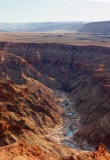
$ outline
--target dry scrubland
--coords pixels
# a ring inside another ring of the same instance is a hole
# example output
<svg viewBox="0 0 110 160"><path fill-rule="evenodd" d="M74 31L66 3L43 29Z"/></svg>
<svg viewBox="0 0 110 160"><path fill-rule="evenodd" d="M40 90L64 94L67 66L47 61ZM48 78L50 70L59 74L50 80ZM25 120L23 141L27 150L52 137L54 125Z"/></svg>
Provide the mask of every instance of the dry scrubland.
<svg viewBox="0 0 110 160"><path fill-rule="evenodd" d="M45 32L39 33L35 32L31 33L11 32L1 32L0 35L0 41L17 42L34 43L56 43L56 42L58 43L76 45L87 45L108 46L109 48L110 44L110 40L109 36L105 35L92 34L76 32L77 31L55 31L53 32Z"/></svg>

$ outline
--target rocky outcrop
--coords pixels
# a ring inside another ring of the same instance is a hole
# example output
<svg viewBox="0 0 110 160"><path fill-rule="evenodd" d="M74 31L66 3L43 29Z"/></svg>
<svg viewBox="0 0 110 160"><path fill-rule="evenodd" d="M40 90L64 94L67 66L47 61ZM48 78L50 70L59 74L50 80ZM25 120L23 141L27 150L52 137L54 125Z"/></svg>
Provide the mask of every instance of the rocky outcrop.
<svg viewBox="0 0 110 160"><path fill-rule="evenodd" d="M11 130L21 130L22 128L22 127L16 124L16 125L11 124L7 123L6 123L3 121L4 122L0 121L0 133L1 135L4 131Z"/></svg>
<svg viewBox="0 0 110 160"><path fill-rule="evenodd" d="M105 72L101 72L97 74L94 74L93 77L92 77L94 81L100 81L104 82L105 80L110 78L110 71L103 71Z"/></svg>
<svg viewBox="0 0 110 160"><path fill-rule="evenodd" d="M6 112L7 110L5 106L0 106L0 112Z"/></svg>
<svg viewBox="0 0 110 160"><path fill-rule="evenodd" d="M13 102L14 98L13 93L7 92L3 90L2 86L0 86L0 99L4 99L5 101L9 101L11 99Z"/></svg>
<svg viewBox="0 0 110 160"><path fill-rule="evenodd" d="M1 147L0 150L1 156L0 154L0 159L2 160L6 159L8 160L12 159L16 157L18 159L29 160L27 159L31 160L35 159L37 160L41 159L46 160L50 157L50 155L46 155L44 151L42 150L41 149L39 146L35 146L27 144L25 141L20 141L15 143L14 143L11 145L9 145L5 147Z"/></svg>
<svg viewBox="0 0 110 160"><path fill-rule="evenodd" d="M104 72L104 64L100 64L96 70L95 69L94 74L98 74Z"/></svg>
<svg viewBox="0 0 110 160"><path fill-rule="evenodd" d="M62 160L110 160L110 156L104 144L100 144L97 148L96 146L96 150L93 152L89 152L81 154L74 156L72 156L59 159Z"/></svg>

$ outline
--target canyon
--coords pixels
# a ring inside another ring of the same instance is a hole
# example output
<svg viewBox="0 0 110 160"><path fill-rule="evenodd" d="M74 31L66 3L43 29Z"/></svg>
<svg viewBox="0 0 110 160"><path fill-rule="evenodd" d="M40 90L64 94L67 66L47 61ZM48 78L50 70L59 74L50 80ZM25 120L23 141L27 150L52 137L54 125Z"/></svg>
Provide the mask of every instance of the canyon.
<svg viewBox="0 0 110 160"><path fill-rule="evenodd" d="M8 152L7 157L12 156L10 159L18 156L18 159L44 159L49 159L53 160L57 159L66 160L78 160L89 159L100 160L110 159L109 154L104 145L110 150L110 128L109 124L110 120L110 101L109 97L110 91L110 48L101 46L82 46L53 43L24 43L4 42L0 42L0 144L1 160L5 160L4 156L10 149L10 156Z"/></svg>

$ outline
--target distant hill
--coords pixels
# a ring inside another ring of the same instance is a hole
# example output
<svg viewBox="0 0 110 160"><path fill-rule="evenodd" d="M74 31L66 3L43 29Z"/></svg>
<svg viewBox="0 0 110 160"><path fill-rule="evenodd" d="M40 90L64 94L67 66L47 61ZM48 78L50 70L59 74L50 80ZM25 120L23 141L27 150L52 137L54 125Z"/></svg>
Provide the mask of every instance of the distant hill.
<svg viewBox="0 0 110 160"><path fill-rule="evenodd" d="M86 24L82 22L30 22L28 23L0 23L0 33L2 29L3 30L4 30L8 32L14 32L12 31L19 32L45 32L57 30L78 30Z"/></svg>
<svg viewBox="0 0 110 160"><path fill-rule="evenodd" d="M95 33L108 34L109 33L110 35L110 21L103 21L101 22L92 22L85 25L81 28L78 30L81 32Z"/></svg>
<svg viewBox="0 0 110 160"><path fill-rule="evenodd" d="M7 32L4 30L0 29L0 32Z"/></svg>

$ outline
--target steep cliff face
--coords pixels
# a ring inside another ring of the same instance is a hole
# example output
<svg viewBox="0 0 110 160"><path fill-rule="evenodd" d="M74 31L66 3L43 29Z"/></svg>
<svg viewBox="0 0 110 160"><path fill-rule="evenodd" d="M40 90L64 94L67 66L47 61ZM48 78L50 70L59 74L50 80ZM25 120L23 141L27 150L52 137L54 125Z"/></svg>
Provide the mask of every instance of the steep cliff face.
<svg viewBox="0 0 110 160"><path fill-rule="evenodd" d="M25 76L38 80L43 83L47 85L50 84L51 88L53 85L53 87L57 86L55 87L60 87L60 83L57 82L54 78L52 79L47 76L44 76L39 73L27 60L19 56L16 56L15 54L7 52L8 51L0 51L0 67L2 67L2 72L0 72L2 74L2 78L5 74L3 73L5 72L7 76L11 77L11 78L15 83L19 84L26 83L26 78ZM34 60L34 57L33 58Z"/></svg>
<svg viewBox="0 0 110 160"><path fill-rule="evenodd" d="M44 84L51 88L62 89L69 93L74 103L73 107L77 110L81 117L81 122L82 128L76 134L73 139L76 138L80 144L86 141L92 145L96 145L102 142L106 144L109 148L110 141L109 136L110 130L109 123L110 119L109 110L110 101L109 98L109 94L110 60L110 48L93 46L75 46L56 44L47 44L11 43L1 42L0 45L1 52L0 67L0 73L2 78L1 83L0 89L2 94L0 95L2 102L5 107L1 107L1 111L10 113L9 111L13 110L13 111L17 110L17 115L22 116L21 121L16 116L14 119L19 122L18 125L22 124L24 126L23 131L28 129L36 133L44 133L49 125L54 126L59 120L58 109L52 100L53 96L52 92L48 88L43 85ZM9 129L9 133L12 125L15 126L15 121L11 125L10 115L4 116L3 112L2 114L1 114L6 121L2 123L1 120L1 127L4 132L4 123ZM38 127L33 128L36 122ZM12 102L8 101L11 96ZM28 124L30 120L33 124ZM29 115L31 119L27 119ZM27 117L24 121L23 117ZM29 138L30 142L32 140ZM37 82L40 81L41 83ZM11 82L8 84L6 83Z"/></svg>
<svg viewBox="0 0 110 160"><path fill-rule="evenodd" d="M56 104L56 100L55 96L51 90L36 80L36 76L41 76L37 70L35 69L24 59L15 55L9 53L5 51L1 51L0 54L0 135L0 146L3 146L20 140L23 139L28 142L35 143L36 145L38 137L38 135L42 135L46 133L51 127L53 127L61 121L60 114L60 110L59 110L57 105Z"/></svg>
<svg viewBox="0 0 110 160"><path fill-rule="evenodd" d="M108 60L107 55L109 56L110 48L105 47L89 46L77 46L58 44L50 44L46 43L42 44L38 43L9 43L1 42L0 44L0 48L4 50L4 49L11 53L13 53L24 58L25 59L35 67L39 72L45 76L48 76L52 78L51 81L54 81L57 80L57 82L55 86L61 87L60 84L64 84L74 78L74 73L79 72L79 69L81 69L85 66L83 65L94 65L95 70L97 68L98 62L100 65L100 61L103 61L102 55L103 56ZM49 77L47 81L46 86L47 85L50 87L49 85L53 83L52 82L50 83L47 82L48 80L49 82ZM42 82L45 83L45 81ZM58 84L59 81L60 83Z"/></svg>

